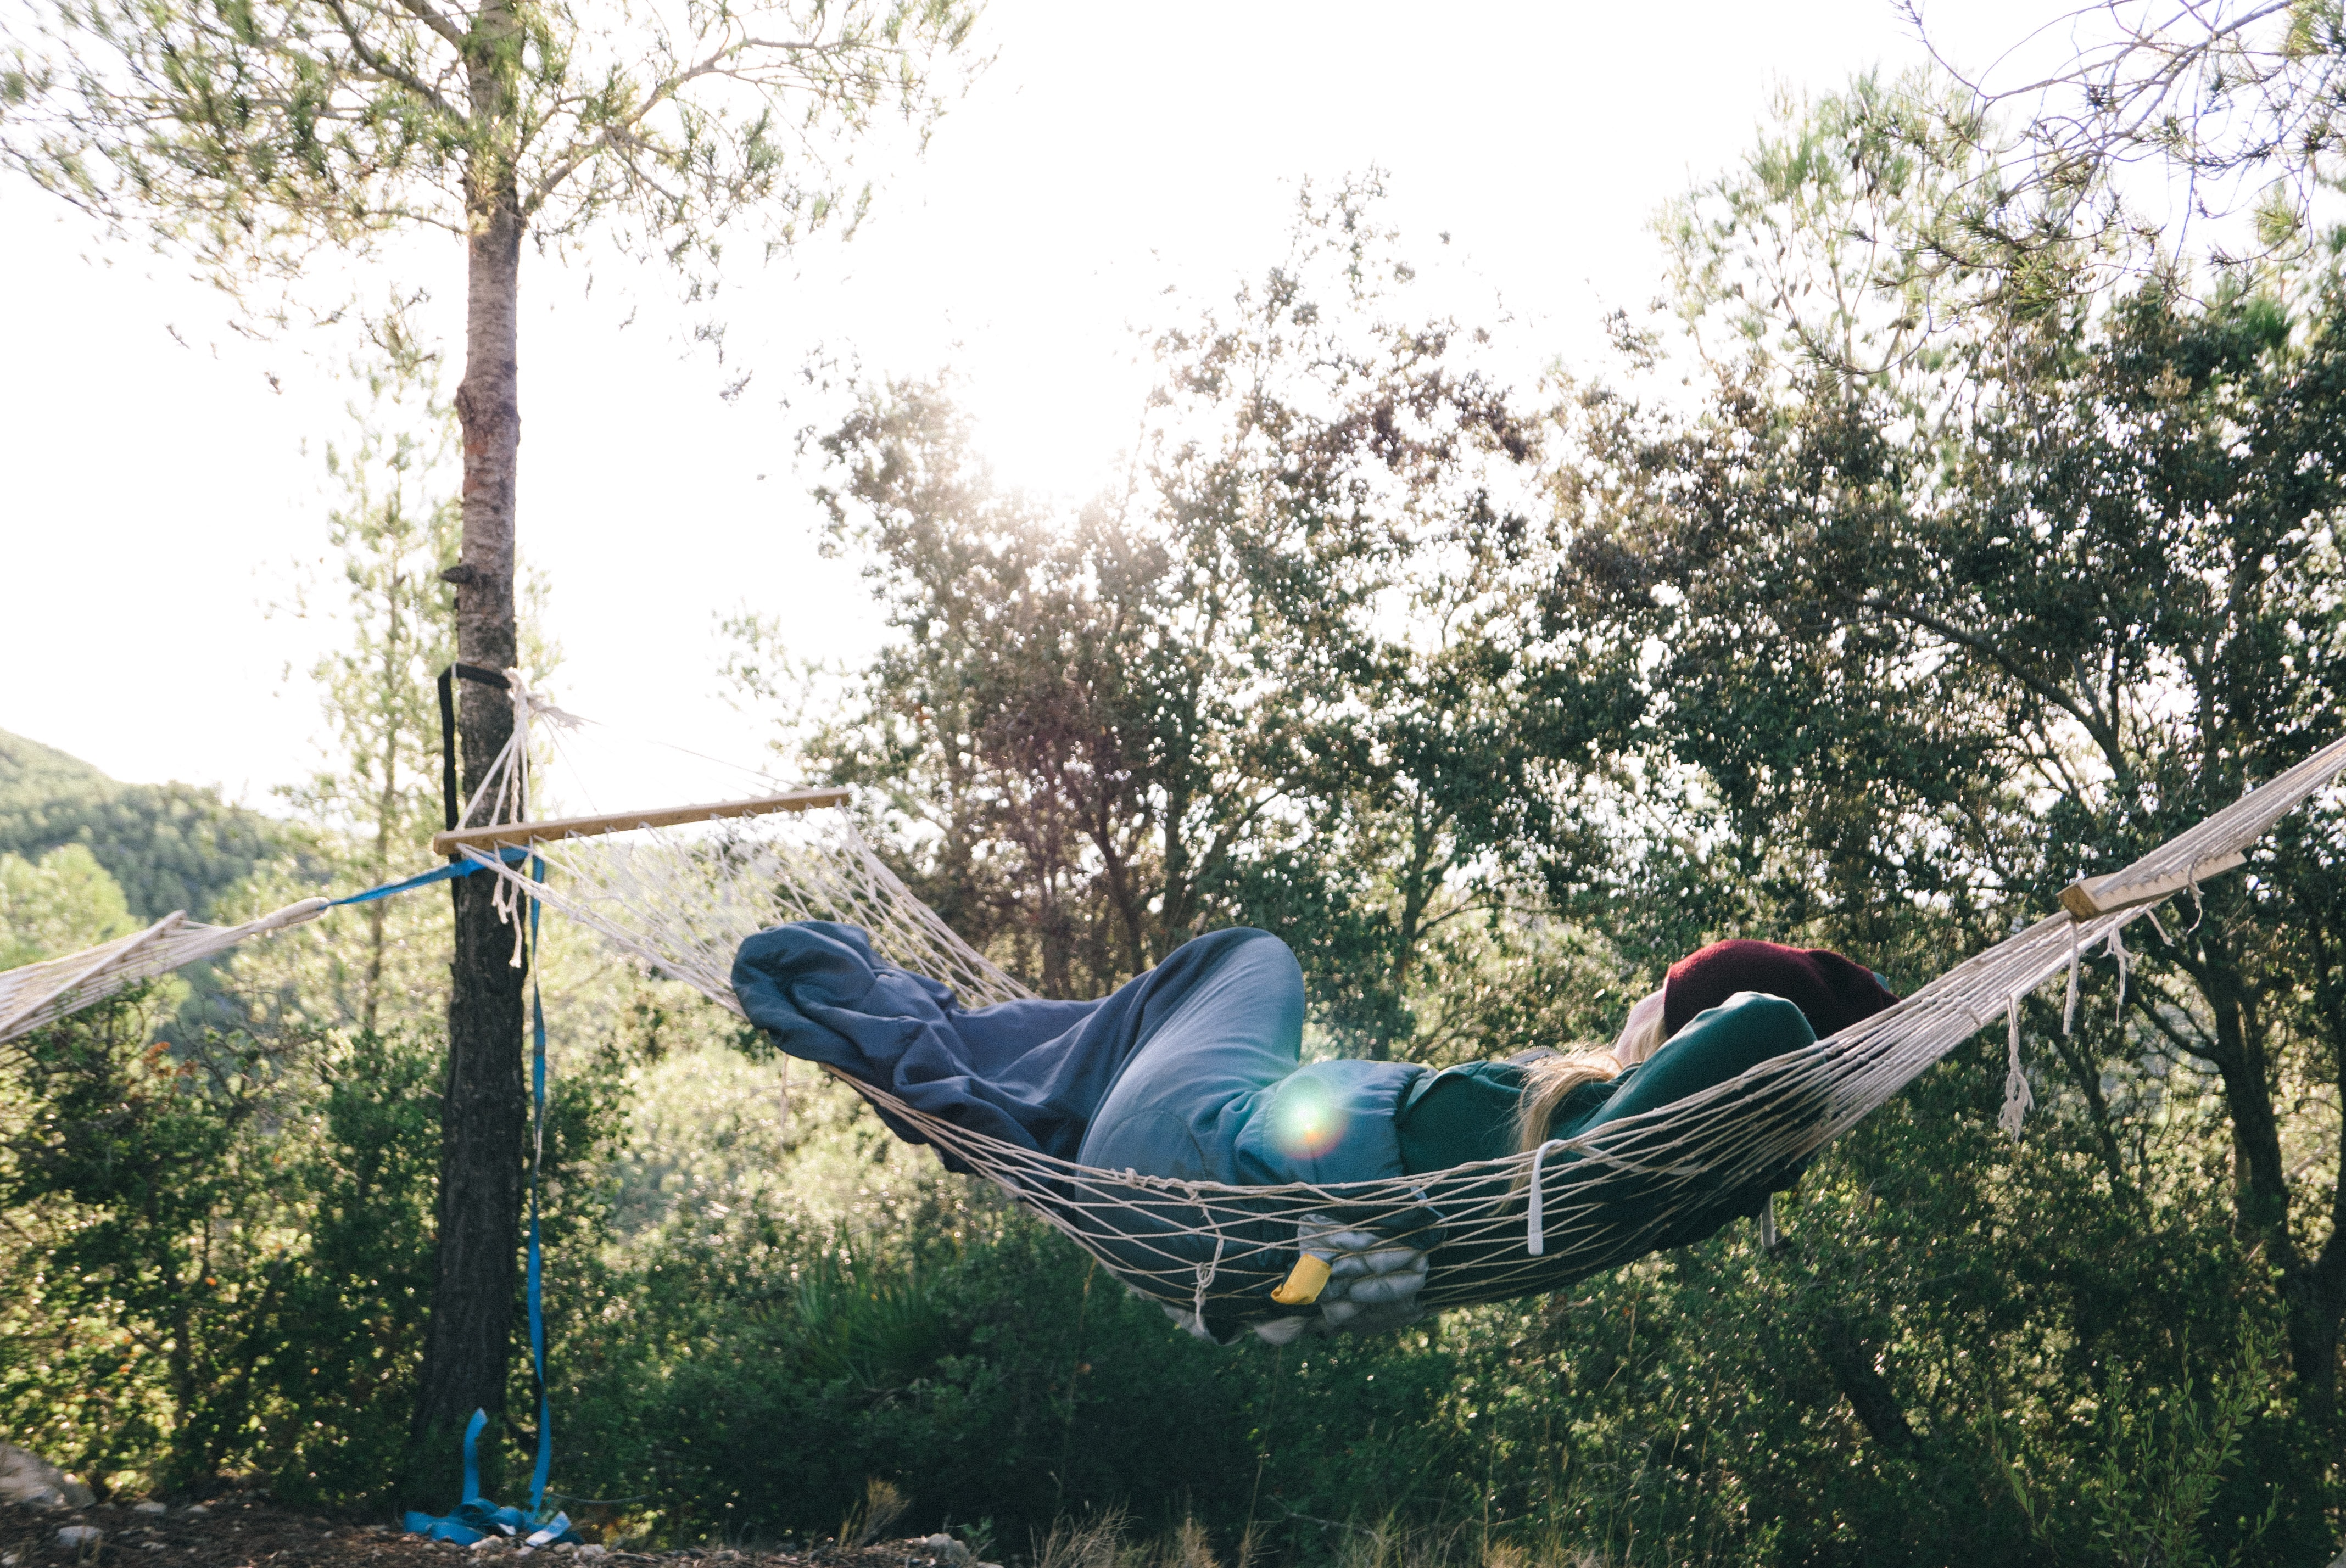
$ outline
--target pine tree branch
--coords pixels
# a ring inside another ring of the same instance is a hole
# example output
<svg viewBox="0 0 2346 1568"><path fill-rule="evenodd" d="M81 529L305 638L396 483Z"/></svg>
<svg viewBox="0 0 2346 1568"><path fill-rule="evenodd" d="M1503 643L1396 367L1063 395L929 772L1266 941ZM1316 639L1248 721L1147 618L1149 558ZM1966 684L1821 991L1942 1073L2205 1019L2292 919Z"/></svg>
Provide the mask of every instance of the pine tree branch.
<svg viewBox="0 0 2346 1568"><path fill-rule="evenodd" d="M660 81L632 112L606 125L597 135L580 145L543 177L534 181L524 209L525 212L537 212L584 164L601 153L623 153L649 146L635 137L637 130L655 110L676 99L686 87L707 76L719 76L761 89L770 85L755 73L729 68L730 61L753 49L814 54L825 56L863 53L904 54L901 48L852 46L842 39L824 42L791 42L747 37L718 47L698 62ZM638 169L635 174L672 201L678 198Z"/></svg>
<svg viewBox="0 0 2346 1568"><path fill-rule="evenodd" d="M464 33L423 0L400 0L403 7L454 47L462 52L468 41Z"/></svg>
<svg viewBox="0 0 2346 1568"><path fill-rule="evenodd" d="M382 56L366 42L342 0L327 0L328 5L359 61L381 78L405 88L431 106L435 111L461 125L470 125L467 117L423 78Z"/></svg>

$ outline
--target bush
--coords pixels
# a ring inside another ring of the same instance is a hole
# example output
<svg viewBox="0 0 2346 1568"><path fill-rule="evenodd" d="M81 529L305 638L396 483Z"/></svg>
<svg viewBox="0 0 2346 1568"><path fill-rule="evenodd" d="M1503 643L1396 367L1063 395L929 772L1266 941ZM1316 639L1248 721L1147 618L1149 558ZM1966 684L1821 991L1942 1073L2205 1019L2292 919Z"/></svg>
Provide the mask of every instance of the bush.
<svg viewBox="0 0 2346 1568"><path fill-rule="evenodd" d="M977 1184L943 1176L821 1095L799 1097L801 1126L746 1203L742 1171L679 1188L673 1207L602 1259L602 1311L564 1344L565 1472L603 1497L641 1497L632 1523L659 1539L834 1534L880 1479L908 1500L907 1529L979 1522L1008 1547L1038 1543L1057 1523L1119 1512L1145 1532L1190 1523L1217 1541L1309 1563L1360 1554L1372 1537L1398 1554L1459 1551L1757 1563L2086 1562L2138 1558L2289 1563L2323 1549L2337 1482L2311 1426L2284 1404L2271 1305L2249 1289L2216 1171L2179 1156L2194 1135L2178 1123L2156 1190L2114 1178L2095 1135L2055 1094L2017 1147L1994 1129L1997 1050L1984 1043L1831 1150L1784 1208L1785 1247L1765 1254L1748 1226L1591 1281L1566 1297L1476 1308L1385 1339L1211 1348L1189 1339L1053 1233Z"/></svg>
<svg viewBox="0 0 2346 1568"><path fill-rule="evenodd" d="M425 1033L336 1033L260 1045L250 1035L206 1031L189 1044L156 1044L146 994L128 992L20 1042L24 1070L0 1110L0 1429L112 1490L199 1491L225 1473L263 1481L283 1499L322 1506L371 1505L393 1486L405 1441L431 1279L441 1043ZM607 1137L611 1095L591 1068L563 1081L553 1105L548 1137L549 1244L567 1247L601 1222L595 1193L575 1207L562 1180L568 1163Z"/></svg>

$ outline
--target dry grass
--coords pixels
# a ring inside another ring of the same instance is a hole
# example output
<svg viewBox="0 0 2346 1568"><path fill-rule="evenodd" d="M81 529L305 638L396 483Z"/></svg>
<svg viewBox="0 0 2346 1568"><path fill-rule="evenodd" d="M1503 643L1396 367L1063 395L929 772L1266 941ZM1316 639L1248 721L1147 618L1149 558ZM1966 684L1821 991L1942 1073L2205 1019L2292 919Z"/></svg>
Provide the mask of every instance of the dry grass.
<svg viewBox="0 0 2346 1568"><path fill-rule="evenodd" d="M1193 1519L1184 1518L1177 1527L1150 1540L1137 1536L1126 1512L1115 1508L1077 1519L1063 1519L1037 1543L1029 1558L1029 1568L1262 1568L1263 1551L1251 1532L1239 1543L1229 1563L1218 1555L1206 1530ZM1410 1528L1388 1521L1377 1525L1344 1524L1333 1553L1338 1568L1610 1568L1611 1558L1553 1541L1535 1548L1511 1541L1484 1543L1470 1525L1437 1529Z"/></svg>
<svg viewBox="0 0 2346 1568"><path fill-rule="evenodd" d="M863 1548L881 1539L888 1528L908 1510L909 1502L895 1484L882 1478L868 1479L863 1502L846 1515L839 1529L837 1539L842 1547Z"/></svg>

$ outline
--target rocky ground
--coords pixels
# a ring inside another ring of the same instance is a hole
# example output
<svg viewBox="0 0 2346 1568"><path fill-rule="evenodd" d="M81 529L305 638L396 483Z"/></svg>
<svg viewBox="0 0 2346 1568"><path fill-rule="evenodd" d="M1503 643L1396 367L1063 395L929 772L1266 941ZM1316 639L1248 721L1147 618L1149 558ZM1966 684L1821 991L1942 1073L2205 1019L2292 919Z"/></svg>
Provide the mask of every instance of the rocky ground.
<svg viewBox="0 0 2346 1568"><path fill-rule="evenodd" d="M100 1568L153 1565L157 1568L326 1568L483 1562L515 1568L520 1558L540 1559L546 1568L647 1564L724 1564L730 1568L961 1568L951 1559L966 1555L959 1547L945 1555L931 1542L905 1541L846 1551L826 1545L806 1552L754 1549L694 1548L665 1553L638 1553L591 1545L528 1549L496 1541L464 1549L402 1533L388 1525L338 1522L258 1500L226 1498L205 1506L164 1508L158 1504L41 1509L0 1503L0 1568Z"/></svg>

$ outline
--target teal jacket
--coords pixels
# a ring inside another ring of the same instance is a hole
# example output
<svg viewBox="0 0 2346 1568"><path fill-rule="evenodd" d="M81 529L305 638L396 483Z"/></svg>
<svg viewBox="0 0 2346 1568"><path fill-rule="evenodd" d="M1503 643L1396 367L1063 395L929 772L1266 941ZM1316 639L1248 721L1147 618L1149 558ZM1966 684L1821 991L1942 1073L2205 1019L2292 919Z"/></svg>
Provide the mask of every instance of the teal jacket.
<svg viewBox="0 0 2346 1568"><path fill-rule="evenodd" d="M1550 1138L1572 1138L1604 1124L1682 1100L1768 1060L1814 1043L1815 1034L1799 1008L1784 998L1743 992L1698 1015L1646 1061L1606 1081L1581 1084L1566 1097L1546 1131ZM1504 1062L1480 1062L1420 1076L1402 1095L1396 1111L1400 1166L1412 1175L1443 1169L1515 1153L1515 1111L1528 1075L1523 1065Z"/></svg>

